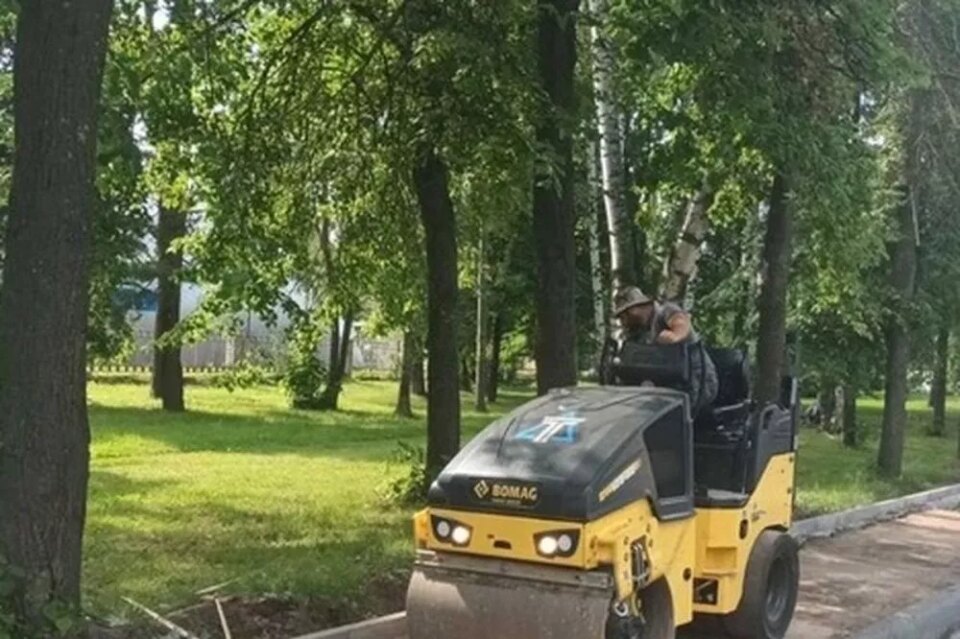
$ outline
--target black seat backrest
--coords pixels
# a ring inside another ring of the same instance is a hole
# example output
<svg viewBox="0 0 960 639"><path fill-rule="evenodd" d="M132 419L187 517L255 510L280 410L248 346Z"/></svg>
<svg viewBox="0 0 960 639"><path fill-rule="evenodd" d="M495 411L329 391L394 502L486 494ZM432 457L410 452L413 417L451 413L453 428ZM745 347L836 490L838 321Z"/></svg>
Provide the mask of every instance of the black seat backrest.
<svg viewBox="0 0 960 639"><path fill-rule="evenodd" d="M687 344L683 343L668 345L654 345L642 344L632 341L627 341L623 345L613 366L614 373L623 385L640 385L649 382L657 386L684 389L689 387L690 379L690 364Z"/></svg>
<svg viewBox="0 0 960 639"><path fill-rule="evenodd" d="M716 367L719 384L717 396L713 405L719 407L743 403L750 398L750 371L749 360L746 353L742 350L729 348L716 348L708 347L706 351Z"/></svg>

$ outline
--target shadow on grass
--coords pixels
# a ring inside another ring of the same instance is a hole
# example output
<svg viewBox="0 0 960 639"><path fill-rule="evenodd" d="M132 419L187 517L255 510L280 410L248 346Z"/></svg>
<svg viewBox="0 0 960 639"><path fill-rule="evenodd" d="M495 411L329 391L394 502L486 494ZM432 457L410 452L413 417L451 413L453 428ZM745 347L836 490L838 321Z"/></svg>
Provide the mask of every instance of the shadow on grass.
<svg viewBox="0 0 960 639"><path fill-rule="evenodd" d="M95 443L103 451L108 451L113 444L130 435L155 441L181 452L205 452L318 455L341 454L353 459L387 460L383 449L399 442L418 443L425 441L425 418L422 414L413 419L398 418L384 411L345 410L317 412L267 407L248 414L193 409L183 413L168 413L153 407L123 407L91 402L90 411ZM462 430L465 441L498 417L529 399L529 395L518 392L506 392L489 413L463 412ZM107 456L122 456L125 451L103 452Z"/></svg>
<svg viewBox="0 0 960 639"><path fill-rule="evenodd" d="M228 594L290 593L318 595L347 600L360 597L366 584L383 574L406 568L412 555L412 546L408 547L408 512L389 508L348 520L335 511L274 508L269 504L244 507L202 498L171 509L150 498L152 490L169 487L167 482L133 480L109 471L93 471L91 478L92 507L88 521L85 554L85 593L88 604L96 614L122 611L120 598L126 595L154 608L169 609L195 601L198 590L229 581Z"/></svg>

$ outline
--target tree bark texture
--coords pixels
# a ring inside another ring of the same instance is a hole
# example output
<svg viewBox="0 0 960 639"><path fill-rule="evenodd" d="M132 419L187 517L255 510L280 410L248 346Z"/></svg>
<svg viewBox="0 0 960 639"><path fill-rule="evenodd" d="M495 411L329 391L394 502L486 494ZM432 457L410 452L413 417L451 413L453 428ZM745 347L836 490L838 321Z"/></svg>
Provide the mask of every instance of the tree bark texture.
<svg viewBox="0 0 960 639"><path fill-rule="evenodd" d="M624 160L624 148L619 109L616 101L613 72L615 59L612 44L604 32L603 22L608 18L608 0L588 0L588 6L594 22L590 29L592 56L592 72L597 125L600 143L600 158L603 199L609 233L612 283L615 289L637 284L637 268L632 218L626 206L626 174Z"/></svg>
<svg viewBox="0 0 960 639"><path fill-rule="evenodd" d="M346 376L346 369L352 337L353 317L352 312L348 312L343 318L341 328L339 320L334 322L331 333L330 358L327 373L327 382L319 402L319 408L323 410L337 410L344 380Z"/></svg>
<svg viewBox="0 0 960 639"><path fill-rule="evenodd" d="M572 132L567 128L575 113L576 14L579 0L551 0L540 5L538 15L537 53L538 73L549 103L542 106L536 133L538 144L549 151L558 173L553 175L539 167L535 181L533 199L533 229L537 255L538 286L537 295L537 334L535 350L538 393L543 394L552 388L576 385L577 378L575 294L576 290L574 188Z"/></svg>
<svg viewBox="0 0 960 639"><path fill-rule="evenodd" d="M421 341L418 337L415 341L416 346L415 351L412 356L412 365L411 388L413 394L422 397L426 397L427 393L426 382L424 372L424 358L421 346Z"/></svg>
<svg viewBox="0 0 960 639"><path fill-rule="evenodd" d="M780 396L782 377L785 366L787 299L792 247L792 208L789 192L790 186L785 175L781 172L774 178L769 201L769 208L763 247L762 282L758 307L759 319L755 397L760 404L777 401Z"/></svg>
<svg viewBox="0 0 960 639"><path fill-rule="evenodd" d="M950 326L945 317L943 323L939 329L936 341L936 349L934 365L934 374L931 387L930 396L933 413L933 420L931 430L932 435L942 437L946 435L946 414L947 382L949 359Z"/></svg>
<svg viewBox="0 0 960 639"><path fill-rule="evenodd" d="M883 419L878 458L878 465L881 472L887 476L898 477L901 473L906 421L907 417L906 404L908 393L908 371L910 355L910 339L905 315L906 307L912 302L914 295L917 260L917 251L913 210L909 188L903 187L903 198L896 215L897 238L890 248L890 285L895 297L885 331L885 338L887 350Z"/></svg>
<svg viewBox="0 0 960 639"><path fill-rule="evenodd" d="M713 203L714 193L709 187L705 186L690 200L687 206L684 222L669 259L664 266L661 291L661 298L681 304L686 296L689 283L695 275L702 248L709 226L708 212Z"/></svg>
<svg viewBox="0 0 960 639"><path fill-rule="evenodd" d="M502 313L497 313L494 319L492 331L492 340L490 366L489 373L487 377L487 394L488 402L492 403L496 403L498 398L500 375L500 365L502 342L504 327L504 319Z"/></svg>
<svg viewBox="0 0 960 639"><path fill-rule="evenodd" d="M48 636L52 631L44 617L44 606L53 602L79 607L82 538L89 467L89 430L86 409L86 341L91 223L93 213L98 101L112 4L109 0L66 3L37 0L20 4L14 65L15 152L0 310L0 550L18 573L12 589L0 591L0 606L14 614L15 636Z"/></svg>
<svg viewBox="0 0 960 639"><path fill-rule="evenodd" d="M175 329L180 320L181 286L179 279L183 261L182 251L173 249L173 243L186 235L186 213L167 209L162 204L159 208L157 232L157 265L158 291L154 338L153 395L162 400L163 410L179 412L184 410L184 387L180 342L165 344L161 340Z"/></svg>
<svg viewBox="0 0 960 639"><path fill-rule="evenodd" d="M847 447L856 447L859 443L859 438L856 413L857 409L857 390L851 385L843 385L842 425L843 441L843 445Z"/></svg>
<svg viewBox="0 0 960 639"><path fill-rule="evenodd" d="M488 313L486 296L485 275L484 242L481 235L478 248L477 267L477 303L476 310L477 318L476 322L475 367L475 409L480 412L486 412L488 371L487 351Z"/></svg>
<svg viewBox="0 0 960 639"><path fill-rule="evenodd" d="M474 375L471 366L471 362L472 358L469 352L465 352L460 360L461 372L460 376L461 382L461 391L468 393L473 393L473 379Z"/></svg>
<svg viewBox="0 0 960 639"><path fill-rule="evenodd" d="M450 195L446 165L432 147L422 153L414 170L414 179L426 243L428 290L428 364L427 467L429 476L434 477L459 450L460 436L459 358L457 332L458 282L458 260L455 215Z"/></svg>
<svg viewBox="0 0 960 639"><path fill-rule="evenodd" d="M414 357L414 352L416 348L415 339L411 331L405 331L403 337L400 378L398 386L398 396L395 410L395 414L399 417L410 418L414 417L411 402L411 383L413 375Z"/></svg>

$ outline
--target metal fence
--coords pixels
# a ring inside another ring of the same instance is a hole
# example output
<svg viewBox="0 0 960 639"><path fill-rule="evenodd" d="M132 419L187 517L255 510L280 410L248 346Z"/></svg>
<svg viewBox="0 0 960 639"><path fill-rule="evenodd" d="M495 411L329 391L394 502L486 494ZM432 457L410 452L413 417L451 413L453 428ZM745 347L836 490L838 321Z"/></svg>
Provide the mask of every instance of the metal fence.
<svg viewBox="0 0 960 639"><path fill-rule="evenodd" d="M241 362L249 361L277 368L283 367L286 356L286 341L282 332L273 333L247 334L232 337L212 336L198 343L186 344L181 348L181 361L186 369L229 369ZM352 337L347 366L348 372L359 371L392 372L398 370L402 351L402 341L401 337L389 338L373 338L359 334ZM135 350L123 365L134 369L151 369L153 364L153 333L146 330L136 330L135 335ZM329 360L329 340L323 340L318 349L318 358L326 364Z"/></svg>

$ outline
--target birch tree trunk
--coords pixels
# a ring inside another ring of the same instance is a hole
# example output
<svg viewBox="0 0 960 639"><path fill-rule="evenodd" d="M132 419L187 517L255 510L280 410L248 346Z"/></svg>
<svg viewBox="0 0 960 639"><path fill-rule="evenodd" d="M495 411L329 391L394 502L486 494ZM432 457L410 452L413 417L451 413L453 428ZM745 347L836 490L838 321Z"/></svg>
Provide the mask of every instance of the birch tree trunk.
<svg viewBox="0 0 960 639"><path fill-rule="evenodd" d="M632 219L626 206L626 179L623 156L623 143L619 114L614 97L614 55L611 43L605 37L602 24L608 13L608 0L588 0L588 6L594 21L590 29L593 63L593 82L597 124L600 143L600 158L604 205L609 236L612 282L615 289L636 283L637 269Z"/></svg>
<svg viewBox="0 0 960 639"><path fill-rule="evenodd" d="M601 352L607 333L607 317L605 299L602 281L602 268L600 252L600 244L601 228L599 211L597 207L599 190L597 163L597 149L595 143L591 148L589 167L589 186L590 200L587 210L591 216L588 226L589 247L594 316L594 335L597 351L597 361L599 362Z"/></svg>
<svg viewBox="0 0 960 639"><path fill-rule="evenodd" d="M684 222L669 259L664 266L661 290L661 297L666 300L681 303L686 295L688 286L696 273L698 262L701 255L702 245L709 227L708 213L714 198L714 191L705 185L688 203Z"/></svg>

